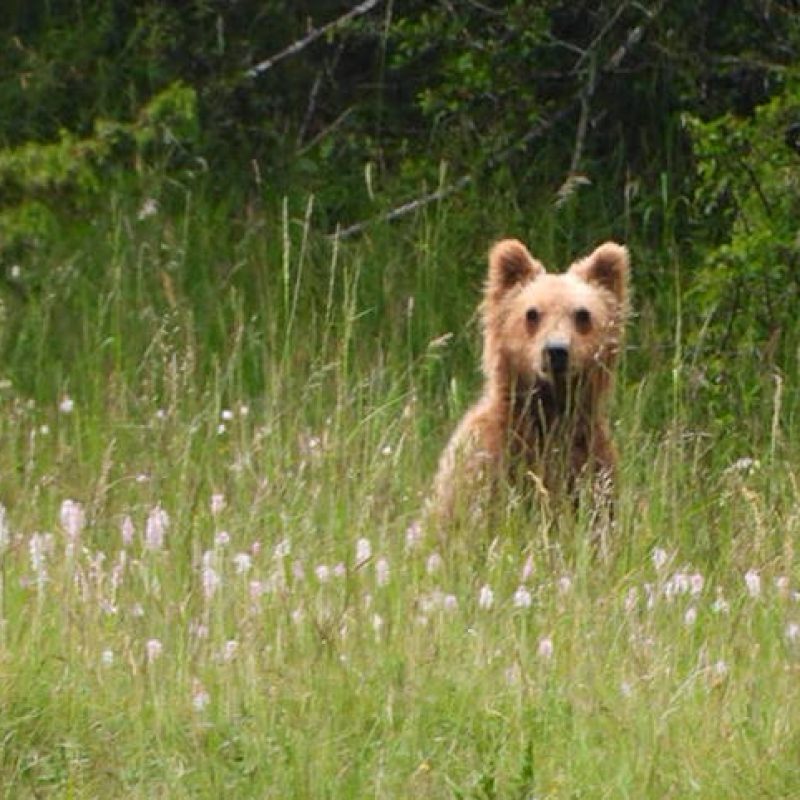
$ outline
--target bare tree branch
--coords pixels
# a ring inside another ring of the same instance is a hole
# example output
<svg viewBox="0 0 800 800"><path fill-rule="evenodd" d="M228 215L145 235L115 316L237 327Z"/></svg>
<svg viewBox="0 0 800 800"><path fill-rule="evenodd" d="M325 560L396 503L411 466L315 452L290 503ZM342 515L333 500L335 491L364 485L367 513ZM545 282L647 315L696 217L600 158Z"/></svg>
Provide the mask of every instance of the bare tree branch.
<svg viewBox="0 0 800 800"><path fill-rule="evenodd" d="M318 28L313 29L304 37L296 41L278 53L250 68L245 74L247 78L256 78L284 59L299 52L332 30L345 24L351 20L369 12L384 0L365 0L336 19Z"/></svg>
<svg viewBox="0 0 800 800"><path fill-rule="evenodd" d="M433 202L439 201L459 191L469 185L474 180L474 176L468 174L462 176L453 183L401 205L376 218L371 218L351 225L343 229L338 229L329 237L336 239L348 238L360 233L378 221L389 222L406 215Z"/></svg>
<svg viewBox="0 0 800 800"><path fill-rule="evenodd" d="M580 111L573 153L569 170L566 178L556 193L555 207L562 206L579 186L589 183L588 177L579 174L580 163L582 158L590 111L590 101L594 92L596 75L594 58L591 58L589 66L589 75L587 81L579 95Z"/></svg>

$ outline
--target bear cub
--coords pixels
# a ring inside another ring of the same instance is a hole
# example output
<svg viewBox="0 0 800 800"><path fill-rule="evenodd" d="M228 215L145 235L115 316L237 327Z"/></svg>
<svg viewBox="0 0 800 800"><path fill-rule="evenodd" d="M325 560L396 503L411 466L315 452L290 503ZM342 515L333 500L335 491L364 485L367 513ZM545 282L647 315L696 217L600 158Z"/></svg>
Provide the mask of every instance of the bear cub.
<svg viewBox="0 0 800 800"><path fill-rule="evenodd" d="M474 512L490 501L501 479L520 491L548 496L565 491L573 495L582 479L589 478L595 491L608 501L613 488L616 459L606 409L616 362L621 347L628 310L629 254L625 247L607 241L561 274L549 274L520 241L507 238L491 248L482 312L484 338L482 363L485 380L482 396L462 419L442 455L434 484L433 511L441 519L451 518L456 511Z"/></svg>

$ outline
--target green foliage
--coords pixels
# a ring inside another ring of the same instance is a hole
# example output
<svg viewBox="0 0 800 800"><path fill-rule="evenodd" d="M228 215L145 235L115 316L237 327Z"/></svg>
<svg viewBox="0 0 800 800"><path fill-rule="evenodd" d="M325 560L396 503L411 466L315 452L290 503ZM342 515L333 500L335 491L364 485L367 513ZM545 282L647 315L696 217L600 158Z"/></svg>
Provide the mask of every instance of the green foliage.
<svg viewBox="0 0 800 800"><path fill-rule="evenodd" d="M392 29L389 43L392 68L411 73L416 65L426 64L427 80L422 81L416 99L419 110L434 123L443 140L447 135L475 133L507 135L514 115L522 114L531 123L536 117L539 104L535 80L520 81L520 67L537 63L550 26L548 15L549 4L533 4L515 0L501 11L475 5L461 9L459 14L454 14L444 6L429 6L417 16L408 13L400 17Z"/></svg>
<svg viewBox="0 0 800 800"><path fill-rule="evenodd" d="M121 179L126 169L134 168L140 176L171 171L175 174L186 165L199 137L196 94L192 88L176 82L157 94L141 110L134 121L129 123L96 119L91 137L79 138L63 129L57 141L50 143L31 142L0 150L0 188L4 201L0 211L0 254L18 254L21 246L43 243L56 234L66 213L87 212L107 188L107 182Z"/></svg>
<svg viewBox="0 0 800 800"><path fill-rule="evenodd" d="M158 154L161 147L161 158L171 155L175 150L195 147L199 142L201 130L198 115L197 95L194 89L186 85L181 81L177 81L156 94L140 111L134 124L128 126L126 131L138 145L140 158L151 152Z"/></svg>
<svg viewBox="0 0 800 800"><path fill-rule="evenodd" d="M800 120L800 83L797 76L787 76L783 88L771 101L757 108L751 117L739 117L730 113L706 122L687 116L686 123L691 136L697 167L697 183L694 198L695 226L703 254L702 266L693 277L691 299L697 314L712 313L711 330L714 342L721 350L763 342L795 326L796 309L800 296L800 241L796 222L800 214L800 155L790 133Z"/></svg>

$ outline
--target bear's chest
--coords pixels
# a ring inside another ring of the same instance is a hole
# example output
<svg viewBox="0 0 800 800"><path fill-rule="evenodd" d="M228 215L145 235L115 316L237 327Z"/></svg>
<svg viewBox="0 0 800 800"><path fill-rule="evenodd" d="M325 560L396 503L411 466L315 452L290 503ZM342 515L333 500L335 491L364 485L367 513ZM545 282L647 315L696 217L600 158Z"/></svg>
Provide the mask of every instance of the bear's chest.
<svg viewBox="0 0 800 800"><path fill-rule="evenodd" d="M578 403L571 403L572 398L557 394L548 387L543 387L524 396L518 397L513 407L507 441L508 467L512 481L518 484L526 485L533 481L550 491L557 487L572 486L588 461L590 448L590 426Z"/></svg>

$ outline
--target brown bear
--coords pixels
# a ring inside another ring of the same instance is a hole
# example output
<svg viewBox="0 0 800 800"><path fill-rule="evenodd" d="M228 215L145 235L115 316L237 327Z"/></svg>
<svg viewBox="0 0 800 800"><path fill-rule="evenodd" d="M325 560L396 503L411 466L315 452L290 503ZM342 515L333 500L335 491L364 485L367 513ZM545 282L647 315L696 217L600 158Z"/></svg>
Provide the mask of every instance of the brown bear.
<svg viewBox="0 0 800 800"><path fill-rule="evenodd" d="M509 481L514 488L548 497L564 490L573 496L585 475L607 499L613 486L616 458L605 407L627 318L629 258L627 248L607 241L562 274L549 274L519 240L502 240L491 249L482 313L484 335L483 356L484 388L482 396L461 421L441 457L434 486L433 513L441 519L450 519L457 510L472 512L490 500L501 478Z"/></svg>

